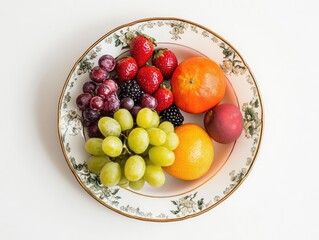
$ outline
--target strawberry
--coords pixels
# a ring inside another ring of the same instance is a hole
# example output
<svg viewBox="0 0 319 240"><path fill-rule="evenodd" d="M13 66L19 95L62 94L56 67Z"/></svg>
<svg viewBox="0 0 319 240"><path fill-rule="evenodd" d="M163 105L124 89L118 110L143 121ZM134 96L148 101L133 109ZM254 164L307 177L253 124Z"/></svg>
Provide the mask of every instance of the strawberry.
<svg viewBox="0 0 319 240"><path fill-rule="evenodd" d="M159 113L160 112L170 107L173 103L174 99L173 94L170 89L164 86L159 87L153 95L153 96L157 101L158 104L155 110Z"/></svg>
<svg viewBox="0 0 319 240"><path fill-rule="evenodd" d="M165 48L163 49L159 49L155 50L155 51L152 58L152 64L158 68L159 68L163 75L164 79L170 79L174 71L178 64L178 61L175 55L172 51Z"/></svg>
<svg viewBox="0 0 319 240"><path fill-rule="evenodd" d="M146 64L147 61L151 58L154 51L154 44L155 46L154 40L144 35L142 35L140 34L133 38L130 43L130 53L132 57L136 60L138 66L140 67Z"/></svg>
<svg viewBox="0 0 319 240"><path fill-rule="evenodd" d="M161 71L157 68L153 66L144 66L139 69L136 77L136 81L145 92L151 94L155 92L163 81L163 77Z"/></svg>
<svg viewBox="0 0 319 240"><path fill-rule="evenodd" d="M138 71L138 67L136 62L134 58L132 57L126 57L117 61L116 65L115 70L116 73L121 84L122 82L129 80L134 79Z"/></svg>

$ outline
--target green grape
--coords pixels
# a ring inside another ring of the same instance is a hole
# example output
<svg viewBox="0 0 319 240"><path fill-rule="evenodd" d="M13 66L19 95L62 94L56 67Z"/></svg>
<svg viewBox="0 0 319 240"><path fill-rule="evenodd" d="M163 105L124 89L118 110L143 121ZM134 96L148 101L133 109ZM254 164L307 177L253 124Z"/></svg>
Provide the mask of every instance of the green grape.
<svg viewBox="0 0 319 240"><path fill-rule="evenodd" d="M165 121L161 123L158 127L159 128L165 132L168 133L174 132L174 126L171 122L167 121Z"/></svg>
<svg viewBox="0 0 319 240"><path fill-rule="evenodd" d="M157 166L167 166L172 165L175 159L175 155L174 152L170 150L165 147L161 146L154 146L156 147L152 147L149 151L149 157L152 162Z"/></svg>
<svg viewBox="0 0 319 240"><path fill-rule="evenodd" d="M121 177L119 182L118 185L119 186L123 188L124 188L128 187L129 183L129 181L126 177L124 171L124 165L122 166L120 162L121 170Z"/></svg>
<svg viewBox="0 0 319 240"><path fill-rule="evenodd" d="M154 165L153 162L148 158L150 157L145 157L144 160L146 165Z"/></svg>
<svg viewBox="0 0 319 240"><path fill-rule="evenodd" d="M124 169L124 166L126 162L127 158L123 155L122 155L120 160L118 161L122 169L123 167Z"/></svg>
<svg viewBox="0 0 319 240"><path fill-rule="evenodd" d="M152 110L148 108L142 108L138 113L136 118L136 122L139 127L146 129L152 127L154 119L154 115Z"/></svg>
<svg viewBox="0 0 319 240"><path fill-rule="evenodd" d="M102 144L103 140L100 138L90 138L86 141L85 146L85 150L89 153L95 156L101 156L105 155L105 154L102 149Z"/></svg>
<svg viewBox="0 0 319 240"><path fill-rule="evenodd" d="M136 153L139 154L143 153L147 148L149 144L149 138L146 130L142 128L134 128L130 133L128 137L128 144L130 149Z"/></svg>
<svg viewBox="0 0 319 240"><path fill-rule="evenodd" d="M156 111L152 111L153 113L153 119L151 127L153 127L157 128L160 122L160 120L159 116Z"/></svg>
<svg viewBox="0 0 319 240"><path fill-rule="evenodd" d="M122 184L118 184L119 187L123 188L127 188L129 185L129 181L126 182Z"/></svg>
<svg viewBox="0 0 319 240"><path fill-rule="evenodd" d="M105 137L110 136L116 136L116 137L120 136L121 132L121 127L119 123L114 119L110 117L102 117L98 122L98 127L101 132Z"/></svg>
<svg viewBox="0 0 319 240"><path fill-rule="evenodd" d="M149 149L153 146L149 145L148 146L147 148L143 153L139 154L141 157L145 159L145 157L149 157L148 156Z"/></svg>
<svg viewBox="0 0 319 240"><path fill-rule="evenodd" d="M176 133L172 132L168 133L167 132L166 140L164 144L163 145L163 146L168 148L170 150L174 150L178 147L179 143L179 139Z"/></svg>
<svg viewBox="0 0 319 240"><path fill-rule="evenodd" d="M105 164L101 170L100 175L100 179L102 184L108 187L110 187L114 186L118 184L121 178L121 168L119 164L115 162L110 161Z"/></svg>
<svg viewBox="0 0 319 240"><path fill-rule="evenodd" d="M142 176L142 178L136 181L130 181L129 183L129 187L135 190L140 190L144 187L145 181L145 180Z"/></svg>
<svg viewBox="0 0 319 240"><path fill-rule="evenodd" d="M133 118L131 114L127 109L123 108L120 109L114 113L113 118L120 124L122 132L123 131L128 130L132 128L134 123L133 120Z"/></svg>
<svg viewBox="0 0 319 240"><path fill-rule="evenodd" d="M147 183L148 182L151 186L156 187L161 187L165 182L165 175L163 172L162 168L158 166L151 165L147 165L146 168L145 172L144 177Z"/></svg>
<svg viewBox="0 0 319 240"><path fill-rule="evenodd" d="M166 133L162 130L158 128L148 128L147 131L149 136L149 140L150 144L155 146L159 146L165 143L166 139Z"/></svg>
<svg viewBox="0 0 319 240"><path fill-rule="evenodd" d="M99 174L101 170L106 163L110 161L109 157L105 155L106 156L91 156L87 161L87 166L89 171L96 174Z"/></svg>
<svg viewBox="0 0 319 240"><path fill-rule="evenodd" d="M137 155L132 155L134 156L129 157L126 162L125 164L124 171L126 178L130 181L136 181L143 177L143 176L145 172L145 164L144 160L141 156Z"/></svg>
<svg viewBox="0 0 319 240"><path fill-rule="evenodd" d="M103 140L102 145L103 152L107 155L111 157L116 157L120 155L122 153L123 147L122 140L121 142L120 138L113 136L108 136Z"/></svg>

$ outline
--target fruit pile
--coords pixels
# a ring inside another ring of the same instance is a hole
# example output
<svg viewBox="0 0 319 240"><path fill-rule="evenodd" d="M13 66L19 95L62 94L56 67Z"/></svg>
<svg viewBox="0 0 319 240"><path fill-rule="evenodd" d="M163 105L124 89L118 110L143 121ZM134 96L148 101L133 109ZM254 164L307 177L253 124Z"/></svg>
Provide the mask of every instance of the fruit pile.
<svg viewBox="0 0 319 240"><path fill-rule="evenodd" d="M173 52L167 49L155 49L156 43L145 35L138 35L132 39L130 46L130 55L119 59L107 54L99 58L98 64L89 73L90 81L83 83L83 92L76 98L76 104L82 112L82 122L89 137L85 144L85 150L92 155L87 162L89 171L99 175L101 183L108 187L118 185L124 187L129 186L137 191L143 187L145 181L156 188L164 185L165 177L162 168L170 165L174 162L175 156L174 151L179 143L179 138L174 132L174 127L183 124L184 118L179 109L175 106L172 91L164 85L164 81L170 79L178 64L177 59Z"/></svg>
<svg viewBox="0 0 319 240"><path fill-rule="evenodd" d="M155 40L138 32L130 41L128 56L117 59L107 53L99 58L98 65L92 68L89 74L90 80L83 84L83 92L76 98L76 104L82 112L82 123L89 138L85 144L85 150L92 155L87 162L89 171L99 175L101 183L108 187L117 185L138 190L142 189L145 182L155 187L161 187L165 181L165 175L163 169L173 176L187 180L197 179L206 173L213 161L214 151L211 139L223 143L228 143L238 139L242 129L242 117L237 107L230 104L224 106L220 102L224 97L226 89L226 82L224 74L218 65L210 59L202 57L189 58L178 64L175 54L169 49L157 48ZM184 120L181 110L193 114L206 113L204 121L205 129L197 125L183 124Z"/></svg>

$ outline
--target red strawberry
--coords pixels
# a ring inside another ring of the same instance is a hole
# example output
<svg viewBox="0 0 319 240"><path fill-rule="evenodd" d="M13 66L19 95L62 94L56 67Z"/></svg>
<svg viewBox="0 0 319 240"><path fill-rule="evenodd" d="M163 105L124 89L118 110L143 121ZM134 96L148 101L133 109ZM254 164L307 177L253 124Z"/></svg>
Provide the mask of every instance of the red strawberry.
<svg viewBox="0 0 319 240"><path fill-rule="evenodd" d="M162 74L159 69L153 66L144 66L139 69L136 77L136 81L145 92L151 94L155 92L163 81L163 77Z"/></svg>
<svg viewBox="0 0 319 240"><path fill-rule="evenodd" d="M159 68L163 75L164 79L170 79L174 71L178 64L178 61L174 53L171 51L165 48L163 49L159 49L155 50L155 51L152 58L152 64L158 68Z"/></svg>
<svg viewBox="0 0 319 240"><path fill-rule="evenodd" d="M134 58L130 57L126 57L117 61L115 69L115 71L118 76L119 81L122 83L125 81L133 79L136 75L138 71L138 67L136 62Z"/></svg>
<svg viewBox="0 0 319 240"><path fill-rule="evenodd" d="M170 89L169 89L164 86L156 90L156 91L153 95L153 96L157 101L158 104L155 110L158 112L160 112L170 107L173 103L174 99L173 94Z"/></svg>
<svg viewBox="0 0 319 240"><path fill-rule="evenodd" d="M130 43L130 51L131 55L136 61L139 67L140 67L146 64L147 61L151 58L154 51L154 47L155 43L154 43L153 39L149 38L144 35L138 35L132 39Z"/></svg>

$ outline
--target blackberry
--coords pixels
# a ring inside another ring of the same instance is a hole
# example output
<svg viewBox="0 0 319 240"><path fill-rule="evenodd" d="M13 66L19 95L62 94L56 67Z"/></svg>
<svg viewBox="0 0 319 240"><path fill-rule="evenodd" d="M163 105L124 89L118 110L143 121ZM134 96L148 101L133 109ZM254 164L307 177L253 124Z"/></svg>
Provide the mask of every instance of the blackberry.
<svg viewBox="0 0 319 240"><path fill-rule="evenodd" d="M126 81L118 87L120 88L119 98L122 99L126 97L129 97L133 99L135 103L135 104L139 104L140 98L141 96L144 92L135 80L128 80L130 81Z"/></svg>
<svg viewBox="0 0 319 240"><path fill-rule="evenodd" d="M173 105L168 108L164 110L160 113L161 119L161 120L166 121L164 120L171 122L175 127L181 125L183 123L184 119L184 118L179 109L174 103Z"/></svg>

